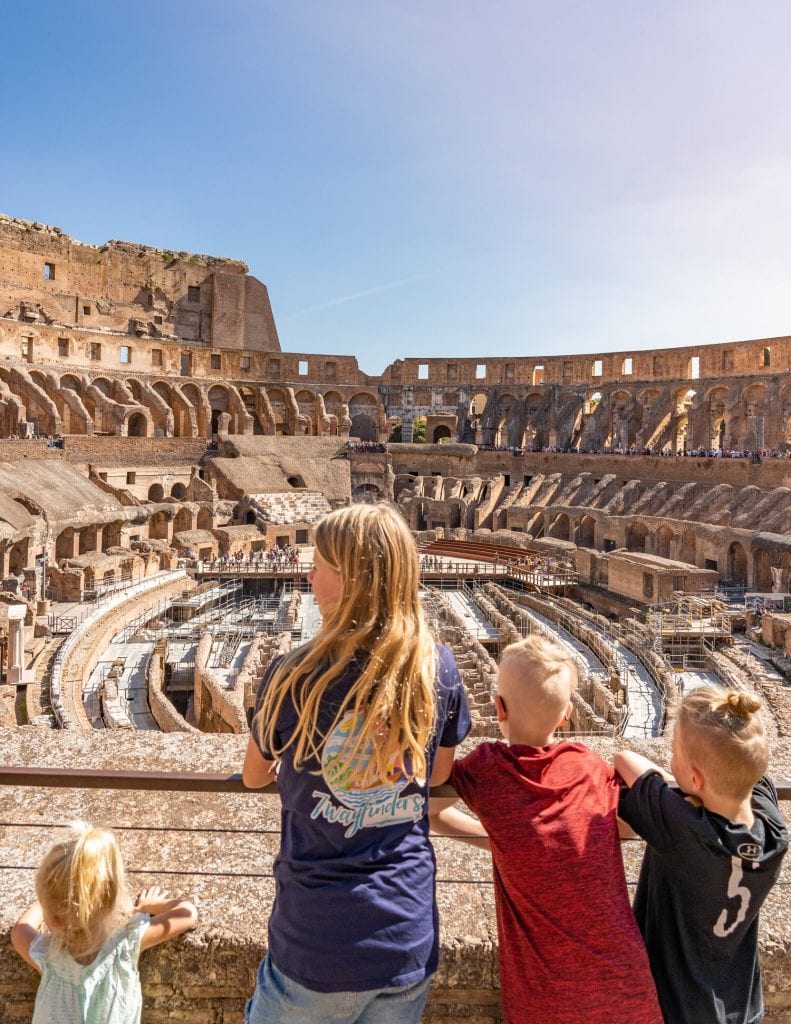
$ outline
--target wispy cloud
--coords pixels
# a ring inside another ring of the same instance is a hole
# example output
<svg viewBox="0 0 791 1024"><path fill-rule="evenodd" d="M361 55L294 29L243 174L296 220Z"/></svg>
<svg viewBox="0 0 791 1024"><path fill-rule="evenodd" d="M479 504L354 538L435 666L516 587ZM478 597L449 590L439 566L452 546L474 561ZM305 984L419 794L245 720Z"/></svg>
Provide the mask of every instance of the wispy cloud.
<svg viewBox="0 0 791 1024"><path fill-rule="evenodd" d="M416 282L430 279L444 272L440 269L427 273L414 275L401 279L376 285L347 295L342 296L311 306L299 311L278 318L280 323L294 320L331 308L349 303L374 294L394 290Z"/></svg>

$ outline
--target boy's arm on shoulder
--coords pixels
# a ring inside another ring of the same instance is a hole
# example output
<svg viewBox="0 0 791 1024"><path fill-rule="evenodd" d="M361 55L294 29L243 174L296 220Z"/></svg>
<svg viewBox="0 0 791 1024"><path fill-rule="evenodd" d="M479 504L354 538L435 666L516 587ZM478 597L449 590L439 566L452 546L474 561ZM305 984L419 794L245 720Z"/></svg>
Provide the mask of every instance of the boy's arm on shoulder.
<svg viewBox="0 0 791 1024"><path fill-rule="evenodd" d="M142 937L140 947L141 951L162 943L194 927L197 923L198 913L196 907L188 900L174 899L163 904L161 911L152 917Z"/></svg>
<svg viewBox="0 0 791 1024"><path fill-rule="evenodd" d="M615 770L629 788L647 771L656 771L668 782L674 782L673 777L658 765L642 755L630 750L623 750L616 753L613 760Z"/></svg>
<svg viewBox="0 0 791 1024"><path fill-rule="evenodd" d="M11 943L15 951L31 966L40 973L41 967L30 957L30 948L34 940L42 934L41 929L43 922L43 912L39 902L35 901L19 918L12 928L10 935Z"/></svg>

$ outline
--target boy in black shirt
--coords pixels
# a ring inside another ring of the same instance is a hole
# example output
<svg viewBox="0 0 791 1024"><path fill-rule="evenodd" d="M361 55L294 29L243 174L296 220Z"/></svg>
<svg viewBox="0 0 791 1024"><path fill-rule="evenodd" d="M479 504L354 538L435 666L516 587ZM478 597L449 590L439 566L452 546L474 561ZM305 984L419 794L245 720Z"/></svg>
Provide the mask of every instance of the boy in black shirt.
<svg viewBox="0 0 791 1024"><path fill-rule="evenodd" d="M615 755L615 767L625 782L618 815L648 843L633 907L644 938L666 1024L757 1024L764 1016L757 942L758 910L778 877L789 836L778 808L775 787L764 775L768 762L768 746L758 710L762 703L752 694L706 686L692 691L682 702L673 735L672 778L643 756L626 750Z"/></svg>

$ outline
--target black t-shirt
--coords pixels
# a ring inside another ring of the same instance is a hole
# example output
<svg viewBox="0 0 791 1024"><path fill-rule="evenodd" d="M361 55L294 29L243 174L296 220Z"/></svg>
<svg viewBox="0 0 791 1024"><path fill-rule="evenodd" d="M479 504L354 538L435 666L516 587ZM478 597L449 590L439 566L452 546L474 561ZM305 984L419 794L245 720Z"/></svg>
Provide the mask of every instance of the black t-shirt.
<svg viewBox="0 0 791 1024"><path fill-rule="evenodd" d="M648 771L621 793L619 814L647 843L633 908L647 946L649 958L666 1024L755 1024L763 1018L763 1007L757 937L759 909L779 874L789 837L778 807L775 787L766 776L753 789L752 806L755 817L752 829L689 803L679 790L667 784L656 771Z"/></svg>

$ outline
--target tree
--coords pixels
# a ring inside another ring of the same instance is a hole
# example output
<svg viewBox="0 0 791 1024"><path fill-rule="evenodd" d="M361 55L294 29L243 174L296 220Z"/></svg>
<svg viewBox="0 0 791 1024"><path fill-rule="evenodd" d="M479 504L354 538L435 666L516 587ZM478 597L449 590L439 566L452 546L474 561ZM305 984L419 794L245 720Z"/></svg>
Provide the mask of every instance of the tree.
<svg viewBox="0 0 791 1024"><path fill-rule="evenodd" d="M426 443L426 436L427 422L425 417L417 417L413 423L413 443Z"/></svg>

